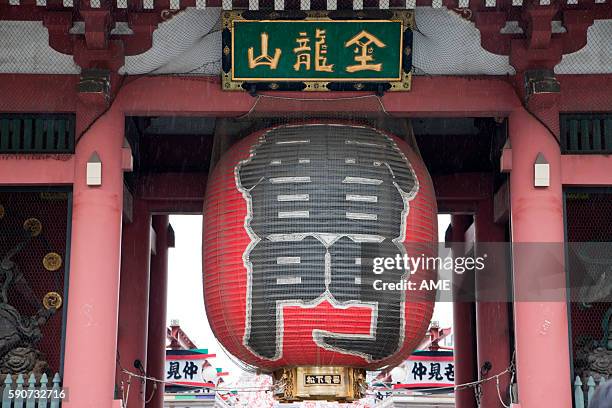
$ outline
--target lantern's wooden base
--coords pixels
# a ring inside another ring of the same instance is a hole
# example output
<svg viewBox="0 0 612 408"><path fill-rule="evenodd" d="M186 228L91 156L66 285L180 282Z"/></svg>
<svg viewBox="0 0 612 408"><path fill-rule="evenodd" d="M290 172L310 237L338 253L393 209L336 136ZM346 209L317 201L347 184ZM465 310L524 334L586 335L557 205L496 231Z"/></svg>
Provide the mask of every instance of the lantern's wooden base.
<svg viewBox="0 0 612 408"><path fill-rule="evenodd" d="M275 398L282 402L293 402L307 400L323 400L341 402L350 402L363 398L366 387L366 371L360 368L329 366L306 366L304 367L296 367L284 368L274 371L273 375L275 384L278 384L278 390L275 394Z"/></svg>

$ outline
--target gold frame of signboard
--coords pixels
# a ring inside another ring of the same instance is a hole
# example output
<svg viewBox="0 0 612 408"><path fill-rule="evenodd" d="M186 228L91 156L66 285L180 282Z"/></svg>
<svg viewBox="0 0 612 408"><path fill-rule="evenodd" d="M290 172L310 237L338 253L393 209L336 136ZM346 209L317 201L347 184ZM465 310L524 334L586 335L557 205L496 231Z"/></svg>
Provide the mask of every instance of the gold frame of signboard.
<svg viewBox="0 0 612 408"><path fill-rule="evenodd" d="M222 15L222 89L226 91L248 91L252 93L259 91L368 91L380 94L390 91L410 91L412 82L412 49L411 32L415 27L414 11L410 10L372 10L356 12L352 11L313 11L265 12L241 10L242 11L225 11ZM402 22L402 37L400 43L402 48L399 78L386 79L374 78L363 78L354 80L338 79L303 78L295 79L288 78L242 79L234 79L233 66L234 55L233 50L233 30L235 21L333 21L378 21L382 22L397 21Z"/></svg>
<svg viewBox="0 0 612 408"><path fill-rule="evenodd" d="M363 398L366 387L366 373L365 369L339 366L306 366L302 367L292 367L284 368L274 371L273 378L278 387L275 398L282 402L295 402L307 400L323 400L339 402L351 402Z"/></svg>

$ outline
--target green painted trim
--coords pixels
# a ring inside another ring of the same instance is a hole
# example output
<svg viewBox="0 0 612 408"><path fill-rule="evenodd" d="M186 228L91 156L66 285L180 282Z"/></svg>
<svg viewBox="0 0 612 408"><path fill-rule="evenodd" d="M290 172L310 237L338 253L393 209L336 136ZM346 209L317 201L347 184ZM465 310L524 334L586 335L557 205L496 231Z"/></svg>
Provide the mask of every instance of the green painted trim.
<svg viewBox="0 0 612 408"><path fill-rule="evenodd" d="M563 154L612 154L612 113L599 113L595 114L585 113L572 113L559 115L560 140Z"/></svg>
<svg viewBox="0 0 612 408"><path fill-rule="evenodd" d="M74 154L76 121L73 114L6 114L0 113L0 154L20 154L24 153L33 154Z"/></svg>

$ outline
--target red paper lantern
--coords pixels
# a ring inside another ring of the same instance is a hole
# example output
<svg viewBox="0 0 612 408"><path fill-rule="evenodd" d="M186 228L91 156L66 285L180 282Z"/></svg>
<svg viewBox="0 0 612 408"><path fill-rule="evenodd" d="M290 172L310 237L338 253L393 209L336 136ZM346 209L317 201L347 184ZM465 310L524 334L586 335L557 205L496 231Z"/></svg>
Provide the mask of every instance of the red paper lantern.
<svg viewBox="0 0 612 408"><path fill-rule="evenodd" d="M437 242L437 209L432 183L420 156L399 138L366 126L331 123L309 123L281 126L257 132L243 139L223 155L209 179L206 195L203 232L205 305L211 326L217 338L231 353L246 363L268 370L294 366L344 366L371 369L399 363L408 356L423 338L433 311L432 293L415 291L372 291L371 283L363 280L361 260L366 252L390 257L412 251L415 243L427 255L435 254L432 243ZM410 278L418 281L431 277L431 271L419 270Z"/></svg>

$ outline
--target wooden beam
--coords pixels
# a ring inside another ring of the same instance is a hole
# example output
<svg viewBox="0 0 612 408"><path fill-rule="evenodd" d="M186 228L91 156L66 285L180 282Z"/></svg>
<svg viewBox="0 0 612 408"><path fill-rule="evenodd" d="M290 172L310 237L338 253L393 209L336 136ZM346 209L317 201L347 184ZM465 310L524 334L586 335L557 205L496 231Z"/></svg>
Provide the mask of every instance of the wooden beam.
<svg viewBox="0 0 612 408"><path fill-rule="evenodd" d="M202 201L204 197L208 175L207 173L149 173L138 175L135 185L136 196L142 199L150 201L166 201L170 200L179 201Z"/></svg>
<svg viewBox="0 0 612 408"><path fill-rule="evenodd" d="M294 92L266 93L258 99L245 92L223 92L218 78L212 77L199 78L146 76L126 79L117 97L117 101L126 115L163 115L236 117L247 114L300 113L307 111L315 113L347 112L384 113L407 117L467 117L505 116L522 105L507 77L460 77L456 76L414 77L412 90L408 92L389 92L379 99L374 96L364 99L365 93L348 92L304 93ZM77 97L76 86L79 78L75 75L0 74L0 112L72 112L76 111ZM608 98L612 91L612 75L558 75L563 91L560 95L560 110L564 112L612 110L612 99ZM334 100L358 95L362 99L348 100ZM265 96L283 96L291 99L273 99Z"/></svg>
<svg viewBox="0 0 612 408"><path fill-rule="evenodd" d="M492 186L492 174L488 173L456 173L447 175L436 175L432 176L436 196L438 200L467 201L475 201L480 200L489 196Z"/></svg>
<svg viewBox="0 0 612 408"><path fill-rule="evenodd" d="M76 112L77 94L76 89L78 81L78 76L74 75L20 74L0 74L0 111L7 113L18 112L41 113Z"/></svg>
<svg viewBox="0 0 612 408"><path fill-rule="evenodd" d="M0 185L69 185L73 183L74 179L74 171L75 164L73 155L61 154L54 155L34 154L29 155L19 154L0 154Z"/></svg>
<svg viewBox="0 0 612 408"><path fill-rule="evenodd" d="M208 173L149 173L138 175L135 184L135 196L147 201L147 205L150 211L154 214L202 214L206 186L206 182L208 177Z"/></svg>
<svg viewBox="0 0 612 408"><path fill-rule="evenodd" d="M167 215L174 214L197 215L203 214L204 199L197 201L186 201L164 200L147 200L147 206L150 212L154 215Z"/></svg>
<svg viewBox="0 0 612 408"><path fill-rule="evenodd" d="M561 181L564 186L612 186L612 155L561 155Z"/></svg>

